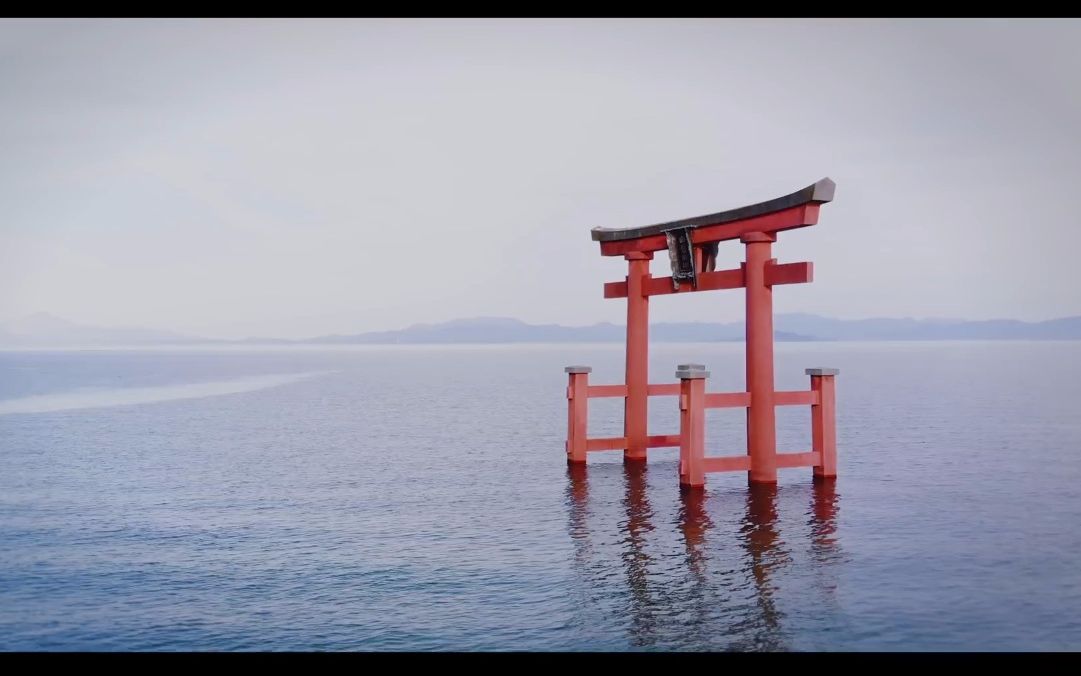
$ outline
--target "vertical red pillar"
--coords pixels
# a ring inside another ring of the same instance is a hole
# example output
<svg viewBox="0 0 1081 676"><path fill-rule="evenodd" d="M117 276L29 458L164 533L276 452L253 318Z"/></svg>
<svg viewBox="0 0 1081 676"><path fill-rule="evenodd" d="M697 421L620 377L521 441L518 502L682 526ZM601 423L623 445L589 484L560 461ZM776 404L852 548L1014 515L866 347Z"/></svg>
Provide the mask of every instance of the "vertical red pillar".
<svg viewBox="0 0 1081 676"><path fill-rule="evenodd" d="M591 367L585 366L567 366L564 371L569 374L569 380L567 392L568 404L568 427L566 449L568 463L585 463L587 458L588 400L588 375L591 371Z"/></svg>
<svg viewBox="0 0 1081 676"><path fill-rule="evenodd" d="M624 453L624 461L647 461L648 373L648 297L645 292L645 282L650 277L649 262L653 257L652 253L631 252L625 255L629 269L628 276L626 362L625 380L627 388L625 403L624 434L627 444Z"/></svg>
<svg viewBox="0 0 1081 676"><path fill-rule="evenodd" d="M678 468L681 484L684 483L684 477L686 473L686 460L682 443L681 442L680 449L679 465ZM682 389L681 387L680 410L680 425L681 435L683 429L689 429L686 417L688 415L686 407L682 405L684 400L682 396ZM681 364L677 366L677 372L694 370L703 371L706 367L701 364Z"/></svg>
<svg viewBox="0 0 1081 676"><path fill-rule="evenodd" d="M776 239L775 235L763 233L749 233L740 239L746 246L746 259L743 265L746 294L746 381L750 399L747 415L748 452L751 464L748 480L753 483L777 483L774 393L773 326L772 289L765 281L766 265L771 261L771 245Z"/></svg>
<svg viewBox="0 0 1081 676"><path fill-rule="evenodd" d="M676 370L676 377L681 380L680 401L681 418L680 433L680 486L690 488L700 488L704 486L704 463L705 381L709 376L709 372L701 368L688 368Z"/></svg>
<svg viewBox="0 0 1081 676"><path fill-rule="evenodd" d="M839 373L838 369L826 368L812 368L805 371L811 378L811 389L818 394L818 403L812 406L812 452L819 454L820 460L813 468L813 476L816 481L835 478L837 474L837 465L835 403L835 376Z"/></svg>

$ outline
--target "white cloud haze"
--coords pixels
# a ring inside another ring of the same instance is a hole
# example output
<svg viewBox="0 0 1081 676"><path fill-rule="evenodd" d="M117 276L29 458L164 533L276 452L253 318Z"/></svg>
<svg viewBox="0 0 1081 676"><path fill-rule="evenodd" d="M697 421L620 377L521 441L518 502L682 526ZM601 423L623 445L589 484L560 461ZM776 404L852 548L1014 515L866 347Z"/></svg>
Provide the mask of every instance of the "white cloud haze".
<svg viewBox="0 0 1081 676"><path fill-rule="evenodd" d="M1040 319L1081 313L1077 187L1081 185L1081 23L1076 20L215 20L3 20L0 27L0 320L44 310L86 324L147 326L215 337L302 336L366 331L480 315L572 324L623 320L624 301L602 299L601 285L626 274L623 260L600 257L590 227L626 227L693 216L782 195L829 175L839 187L816 227L781 234L774 253L781 262L815 261L815 283L782 287L775 295L776 312L804 311L842 317L891 316ZM743 295L731 291L657 299L651 306L655 320L740 320ZM731 242L721 246L718 268L737 265L742 247ZM663 254L653 269L668 274Z"/></svg>

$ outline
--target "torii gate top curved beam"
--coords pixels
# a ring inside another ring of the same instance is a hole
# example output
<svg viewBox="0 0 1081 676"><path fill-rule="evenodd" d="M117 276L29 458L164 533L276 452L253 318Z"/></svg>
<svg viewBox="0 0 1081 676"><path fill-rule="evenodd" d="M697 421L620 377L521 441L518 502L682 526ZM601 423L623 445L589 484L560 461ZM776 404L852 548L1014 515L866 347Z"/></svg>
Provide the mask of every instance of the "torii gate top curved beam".
<svg viewBox="0 0 1081 676"><path fill-rule="evenodd" d="M601 255L621 255L634 251L644 252L661 250L667 248L666 232L677 230L689 230L694 244L736 239L749 232L773 232L811 225L817 222L818 205L832 201L836 184L830 178L823 178L815 183L791 194L754 204L711 214L641 227L619 229L596 227L591 230L592 240L601 243Z"/></svg>

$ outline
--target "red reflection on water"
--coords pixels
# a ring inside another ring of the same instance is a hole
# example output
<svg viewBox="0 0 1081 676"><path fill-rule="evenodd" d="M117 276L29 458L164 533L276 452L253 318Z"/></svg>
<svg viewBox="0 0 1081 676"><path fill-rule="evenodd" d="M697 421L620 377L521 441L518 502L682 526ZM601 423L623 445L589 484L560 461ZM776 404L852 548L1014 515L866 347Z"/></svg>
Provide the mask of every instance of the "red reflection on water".
<svg viewBox="0 0 1081 676"><path fill-rule="evenodd" d="M706 506L706 491L700 490L681 490L681 496L680 525L687 554L687 562L691 572L700 580L704 580L706 565L705 541L708 530L713 527L713 523L709 516Z"/></svg>
<svg viewBox="0 0 1081 676"><path fill-rule="evenodd" d="M785 650L787 641L782 628L784 618L775 601L777 573L793 562L779 528L779 493L777 485L752 484L746 488L737 538L726 527L723 541L709 535L716 527L715 519L725 522L724 515L711 515L710 509L737 507L727 498L734 496L701 491L680 491L677 520L658 531L648 485L648 464L634 463L622 467L623 491L621 503L623 519L617 524L600 516L613 504L602 495L598 514L591 514L588 469L582 465L568 465L567 495L571 528L580 565L610 569L615 560L596 561L590 542L597 535L602 543L618 527L619 552L628 594L626 609L631 642L638 646L665 645L673 631L694 645L708 645L727 637L726 650ZM836 547L838 500L835 482L815 482L809 489L810 547L820 562L828 564ZM681 536L686 556L681 558L693 583L676 590L665 585L679 585L672 566L678 559L654 556L652 550L662 552L672 536ZM722 637L698 635L693 618L717 617L718 604L731 607L734 620ZM731 578L741 569L754 600L749 607L732 592L742 586ZM745 551L744 565L733 569L730 564L734 546ZM792 508L791 496L800 489L787 488L785 493L787 508ZM613 486L606 483L601 493L610 497ZM604 474L605 481L615 480L616 474ZM711 566L711 554L719 560Z"/></svg>
<svg viewBox="0 0 1081 676"><path fill-rule="evenodd" d="M645 646L654 644L656 622L654 611L655 604L650 590L649 567L652 561L645 547L647 534L654 529L651 519L653 515L647 492L647 463L629 463L624 466L625 493L623 503L626 515L625 530L627 536L623 541L622 553L628 585L631 592L631 639L636 645ZM664 590L658 590L662 595Z"/></svg>
<svg viewBox="0 0 1081 676"><path fill-rule="evenodd" d="M568 494L570 498L572 507L578 510L585 510L588 498L588 475L587 468L584 464L576 463L572 464L568 463L567 467L568 483Z"/></svg>
<svg viewBox="0 0 1081 676"><path fill-rule="evenodd" d="M832 547L836 546L837 515L839 499L836 492L836 480L827 480L825 481L817 481L813 484L812 505L811 511L812 517L811 521L813 542L822 547Z"/></svg>

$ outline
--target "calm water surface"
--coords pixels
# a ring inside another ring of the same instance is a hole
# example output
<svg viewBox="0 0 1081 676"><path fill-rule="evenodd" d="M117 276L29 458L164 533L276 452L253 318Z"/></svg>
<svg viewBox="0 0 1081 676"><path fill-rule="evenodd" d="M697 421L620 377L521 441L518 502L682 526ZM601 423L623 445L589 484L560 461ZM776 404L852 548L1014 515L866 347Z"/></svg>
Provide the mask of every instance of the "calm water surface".
<svg viewBox="0 0 1081 676"><path fill-rule="evenodd" d="M777 350L777 388L806 389L805 366L838 366L839 479L834 486L815 486L806 467L782 470L778 488L749 490L743 474L710 474L704 495L680 496L674 450L652 450L647 468L624 469L618 452L591 454L588 469L572 471L565 465L565 364L590 363L595 384L621 381L622 345L0 352L0 650L1079 650L1081 639L1081 343L1077 342L779 343ZM672 382L676 363L697 360L711 369L710 391L742 390L742 344L653 346L651 382ZM744 452L744 413L735 409L708 412L707 453L719 455ZM780 450L810 450L810 415L806 407L778 408ZM619 436L621 401L591 401L591 436ZM651 435L679 429L674 397L651 398Z"/></svg>

